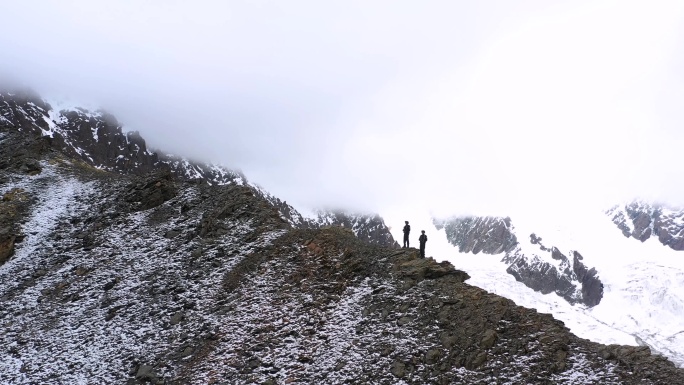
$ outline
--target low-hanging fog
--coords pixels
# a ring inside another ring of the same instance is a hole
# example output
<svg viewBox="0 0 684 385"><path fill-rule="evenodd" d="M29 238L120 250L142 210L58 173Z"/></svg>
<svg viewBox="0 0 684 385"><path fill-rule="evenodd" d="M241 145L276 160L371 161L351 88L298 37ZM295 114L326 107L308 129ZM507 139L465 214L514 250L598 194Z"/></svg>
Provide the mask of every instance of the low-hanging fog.
<svg viewBox="0 0 684 385"><path fill-rule="evenodd" d="M4 32L0 33L0 77L23 84L54 100L63 96L102 106L117 116L127 130L138 130L151 147L242 170L249 179L303 210L324 206L388 213L397 221L401 212L431 212L437 215L543 213L552 208L575 212L578 207L603 208L635 196L684 206L683 148L684 144L684 3L677 1L490 1L486 2L414 1L125 1L0 1Z"/></svg>

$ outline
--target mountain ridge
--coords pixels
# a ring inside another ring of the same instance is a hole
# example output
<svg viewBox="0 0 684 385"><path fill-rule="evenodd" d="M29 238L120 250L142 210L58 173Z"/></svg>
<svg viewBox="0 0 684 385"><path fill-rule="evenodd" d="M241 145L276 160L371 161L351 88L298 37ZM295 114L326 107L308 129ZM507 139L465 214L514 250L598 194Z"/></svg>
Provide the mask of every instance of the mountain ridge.
<svg viewBox="0 0 684 385"><path fill-rule="evenodd" d="M153 152L147 149L146 143L138 131L124 132L122 126L114 116L102 110L92 111L79 107L71 107L57 111L35 93L29 90L14 91L0 91L0 115L2 122L18 129L27 131L45 138L49 147L58 149L84 161L99 169L127 174L140 175L155 171L168 170L174 175L182 179L215 185L221 185L234 183L247 185L274 205L279 208L282 216L294 226L315 228L331 224L351 227L357 235L368 241L384 245L398 245L382 219L376 214L349 213L337 210L318 210L314 218L305 218L295 208L271 194L259 186L249 182L242 172L231 170L219 165L193 161L185 158L160 151Z"/></svg>
<svg viewBox="0 0 684 385"><path fill-rule="evenodd" d="M34 127L40 116L16 109L6 115L8 100L0 101L0 154L0 223L7 225L14 237L14 253L0 267L0 340L8 360L0 361L0 382L127 383L185 384L224 383L298 384L311 383L403 383L476 384L504 383L561 384L684 384L684 371L646 347L601 345L575 336L558 320L466 283L469 275L446 262L418 258L417 249L399 249L362 240L352 228L327 225L316 228L294 225L282 212L286 204L240 180L224 184L198 183L197 179L179 177L170 167L146 172L129 164L135 174L97 168L86 155L65 149L39 132L17 127ZM139 144L135 152L147 156Z"/></svg>

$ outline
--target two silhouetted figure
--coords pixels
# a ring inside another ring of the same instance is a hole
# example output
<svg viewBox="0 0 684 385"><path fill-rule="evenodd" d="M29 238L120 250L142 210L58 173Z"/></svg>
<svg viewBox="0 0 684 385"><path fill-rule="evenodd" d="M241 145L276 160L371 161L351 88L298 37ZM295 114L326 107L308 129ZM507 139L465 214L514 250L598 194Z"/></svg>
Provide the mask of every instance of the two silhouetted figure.
<svg viewBox="0 0 684 385"><path fill-rule="evenodd" d="M420 249L420 257L425 259L425 246L427 241L427 237L424 230L421 230L421 236L419 237ZM403 228L404 237L403 240L403 248L409 248L409 242L410 226L408 221L405 221L405 225Z"/></svg>

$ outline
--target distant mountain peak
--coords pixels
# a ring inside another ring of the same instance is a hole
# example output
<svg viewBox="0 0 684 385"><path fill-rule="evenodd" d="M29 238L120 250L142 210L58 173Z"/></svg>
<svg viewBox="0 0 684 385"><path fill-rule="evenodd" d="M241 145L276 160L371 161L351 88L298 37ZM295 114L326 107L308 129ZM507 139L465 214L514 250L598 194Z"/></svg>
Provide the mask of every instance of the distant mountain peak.
<svg viewBox="0 0 684 385"><path fill-rule="evenodd" d="M676 250L680 251L684 250L684 208L673 208L658 204L653 204L645 202L641 200L637 200L630 203L617 205L608 210L607 213L613 221L626 237L630 237L643 242L653 237L658 239L662 244Z"/></svg>
<svg viewBox="0 0 684 385"><path fill-rule="evenodd" d="M445 220L433 220L438 229L444 228L449 242L455 246L463 253L503 255L501 261L507 265L506 271L528 287L543 294L556 293L571 304L580 303L590 306L595 306L601 301L603 294L603 286L595 269L586 267L582 261L581 254L574 250L568 250L565 254L553 245L547 246L542 243L542 238L533 233L529 234L518 234L510 217L456 217Z"/></svg>

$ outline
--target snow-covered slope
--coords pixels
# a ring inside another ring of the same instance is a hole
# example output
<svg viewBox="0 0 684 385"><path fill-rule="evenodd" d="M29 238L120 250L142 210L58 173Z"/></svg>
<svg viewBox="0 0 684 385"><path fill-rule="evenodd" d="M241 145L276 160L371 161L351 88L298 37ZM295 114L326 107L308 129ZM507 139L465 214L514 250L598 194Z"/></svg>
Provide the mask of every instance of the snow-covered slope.
<svg viewBox="0 0 684 385"><path fill-rule="evenodd" d="M578 303L593 306L601 301L604 289L595 269L587 266L582 255L576 248L563 248L553 243L549 243L529 228L516 228L516 224L509 218L485 217L457 217L449 219L433 221L438 230L444 227L449 242L458 248L459 252L503 255L501 261L507 264L506 271L528 287L543 294L554 293L562 297L572 304Z"/></svg>
<svg viewBox="0 0 684 385"><path fill-rule="evenodd" d="M581 303L570 304L562 293L557 292L545 295L540 291L534 291L511 275L510 253L494 255L476 255L471 251L462 253L447 240L447 229L432 229L429 245L430 254L451 262L471 275L471 283L511 299L520 305L531 307L543 312L547 312L564 321L571 330L579 336L603 343L646 345L668 357L680 366L684 366L684 253L665 246L655 237L649 237L643 242L623 236L612 221L616 211L610 211L608 216L604 212L582 213L574 219L566 216L556 218L552 215L532 220L513 219L512 231L520 241L511 253L525 261L536 261L531 270L556 277L568 259L553 259L553 250L581 250L582 263L594 267L597 280L601 283L603 294L599 303L591 306ZM539 243L555 246L545 254L539 252ZM534 242L526 242L532 233L538 237ZM555 271L549 270L549 266L561 267Z"/></svg>

